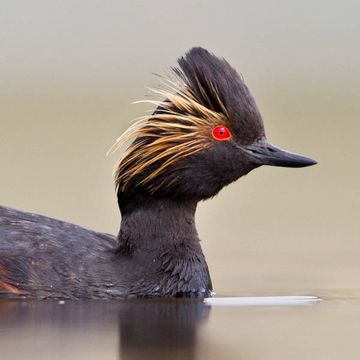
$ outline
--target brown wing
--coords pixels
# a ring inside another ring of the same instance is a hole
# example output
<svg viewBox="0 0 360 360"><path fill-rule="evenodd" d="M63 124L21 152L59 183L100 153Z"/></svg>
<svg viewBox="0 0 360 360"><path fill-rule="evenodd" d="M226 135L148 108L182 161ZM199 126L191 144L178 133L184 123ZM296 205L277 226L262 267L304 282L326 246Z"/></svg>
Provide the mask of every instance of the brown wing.
<svg viewBox="0 0 360 360"><path fill-rule="evenodd" d="M9 283L8 282L6 278L7 276L7 270L0 266L0 292L1 296L14 296L14 295L18 296L22 294L22 292L20 289L13 285Z"/></svg>

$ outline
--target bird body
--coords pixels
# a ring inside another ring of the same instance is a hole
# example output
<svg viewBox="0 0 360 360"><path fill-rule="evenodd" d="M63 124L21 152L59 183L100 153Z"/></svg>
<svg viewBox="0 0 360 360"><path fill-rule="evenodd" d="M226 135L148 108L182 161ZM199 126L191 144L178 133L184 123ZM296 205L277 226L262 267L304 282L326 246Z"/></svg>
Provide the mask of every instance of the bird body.
<svg viewBox="0 0 360 360"><path fill-rule="evenodd" d="M0 297L12 297L21 296L43 298L95 298L100 294L107 291L106 284L111 282L114 271L109 271L111 257L106 256L116 244L116 238L110 235L94 232L69 223L39 215L20 211L5 207L0 207ZM99 272L103 273L101 280L95 277ZM107 273L112 276L107 280Z"/></svg>
<svg viewBox="0 0 360 360"><path fill-rule="evenodd" d="M199 297L209 296L211 291L211 282L204 256L201 250L195 227L194 217L195 211L194 204L175 204L162 200L158 202L149 202L138 211L124 217L119 237L121 241L114 236L89 230L76 225L39 215L24 212L0 206L0 297L13 297L69 299L105 299L160 296L165 297Z"/></svg>
<svg viewBox="0 0 360 360"><path fill-rule="evenodd" d="M162 100L150 102L158 107L152 114L141 118L120 137L112 149L115 150L127 142L132 141L116 166L115 181L121 217L120 231L117 237L92 231L61 221L0 206L0 297L56 298L73 299L102 299L144 297L211 297L212 284L195 225L195 210L198 202L215 196L222 188L261 165L296 167L314 165L315 161L300 155L287 152L272 145L267 141L261 115L252 96L240 76L224 59L220 59L201 48L194 48L178 61L180 67L173 69L174 79L165 80L165 90L155 90Z"/></svg>

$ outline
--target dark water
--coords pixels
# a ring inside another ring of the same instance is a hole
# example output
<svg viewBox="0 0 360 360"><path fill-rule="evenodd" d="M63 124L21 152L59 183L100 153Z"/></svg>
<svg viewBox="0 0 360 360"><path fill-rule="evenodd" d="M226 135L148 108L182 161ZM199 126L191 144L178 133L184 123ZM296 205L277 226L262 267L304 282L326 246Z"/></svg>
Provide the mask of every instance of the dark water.
<svg viewBox="0 0 360 360"><path fill-rule="evenodd" d="M99 301L73 302L0 301L0 346L1 360L22 359L192 359L341 359L360 358L359 338L360 330L360 301L356 298L334 297L315 304L299 306L219 306L211 307L197 301L154 301L150 300L136 301L103 302Z"/></svg>

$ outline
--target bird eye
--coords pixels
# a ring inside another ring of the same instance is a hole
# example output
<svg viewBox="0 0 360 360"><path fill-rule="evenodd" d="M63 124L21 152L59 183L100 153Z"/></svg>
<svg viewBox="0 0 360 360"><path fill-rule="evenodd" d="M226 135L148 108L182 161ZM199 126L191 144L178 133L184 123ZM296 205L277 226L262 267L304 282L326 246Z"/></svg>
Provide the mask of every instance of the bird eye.
<svg viewBox="0 0 360 360"><path fill-rule="evenodd" d="M231 134L228 128L223 126L216 126L216 127L212 129L212 134L213 138L219 141L221 141L228 140L231 136Z"/></svg>

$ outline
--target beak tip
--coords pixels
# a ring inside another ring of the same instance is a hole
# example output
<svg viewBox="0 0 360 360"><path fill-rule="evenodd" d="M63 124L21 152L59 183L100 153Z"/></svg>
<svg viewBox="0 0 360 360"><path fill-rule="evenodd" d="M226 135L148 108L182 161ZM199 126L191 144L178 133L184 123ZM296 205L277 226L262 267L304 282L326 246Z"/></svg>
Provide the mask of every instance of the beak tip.
<svg viewBox="0 0 360 360"><path fill-rule="evenodd" d="M300 165L300 167L306 167L316 165L318 162L317 161L310 158L306 158Z"/></svg>

